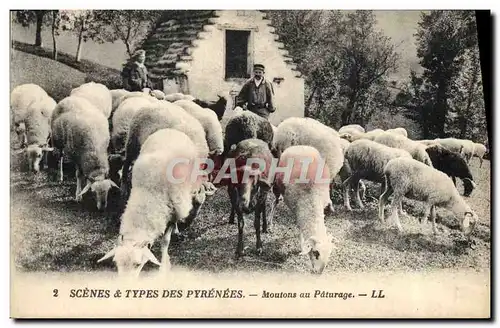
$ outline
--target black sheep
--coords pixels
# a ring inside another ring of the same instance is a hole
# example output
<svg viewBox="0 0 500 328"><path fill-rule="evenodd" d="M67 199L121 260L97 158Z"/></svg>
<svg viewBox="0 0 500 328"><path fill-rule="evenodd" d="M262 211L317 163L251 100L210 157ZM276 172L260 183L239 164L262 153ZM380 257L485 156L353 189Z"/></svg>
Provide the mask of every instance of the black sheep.
<svg viewBox="0 0 500 328"><path fill-rule="evenodd" d="M476 185L475 184L470 170L464 158L459 153L451 151L439 145L433 145L425 149L431 159L434 168L450 176L455 184L456 186L456 178L460 178L463 182L464 186L464 196L469 197Z"/></svg>
<svg viewBox="0 0 500 328"><path fill-rule="evenodd" d="M198 99L194 99L193 102L204 108L208 108L212 110L216 113L217 117L220 122L225 112L227 103L227 99L225 97L221 96L218 95L219 99L215 102L211 101L205 101Z"/></svg>

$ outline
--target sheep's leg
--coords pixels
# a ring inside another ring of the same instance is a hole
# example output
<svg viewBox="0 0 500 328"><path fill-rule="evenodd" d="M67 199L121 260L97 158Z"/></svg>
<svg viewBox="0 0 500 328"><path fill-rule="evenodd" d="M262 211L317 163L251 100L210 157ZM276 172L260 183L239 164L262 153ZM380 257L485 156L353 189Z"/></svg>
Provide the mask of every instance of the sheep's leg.
<svg viewBox="0 0 500 328"><path fill-rule="evenodd" d="M269 193L267 192L260 191L258 197L258 203L257 208L259 208L261 212L262 218L262 232L263 232L267 233L269 228L268 226L267 211L267 197Z"/></svg>
<svg viewBox="0 0 500 328"><path fill-rule="evenodd" d="M268 233L271 232L270 228L273 224L273 220L275 211L279 203L281 195L279 191L277 191L273 186L273 193L275 197L275 200L272 205L270 209L269 214L264 217L263 230L264 233Z"/></svg>
<svg viewBox="0 0 500 328"><path fill-rule="evenodd" d="M483 162L483 157L479 157L480 161L480 166L479 166L481 169Z"/></svg>
<svg viewBox="0 0 500 328"><path fill-rule="evenodd" d="M399 208L401 201L402 203L402 194L398 193L394 195L391 205L392 212L391 217L391 221L395 223L397 228L401 233L403 230L399 217L398 212L398 206Z"/></svg>
<svg viewBox="0 0 500 328"><path fill-rule="evenodd" d="M63 165L64 157L64 153L65 152L61 151L59 161L59 176L60 182L63 182Z"/></svg>
<svg viewBox="0 0 500 328"><path fill-rule="evenodd" d="M263 213L262 209L260 204L256 206L254 217L254 225L256 236L256 251L258 255L262 255L262 244L260 226L261 220L261 216Z"/></svg>
<svg viewBox="0 0 500 328"><path fill-rule="evenodd" d="M430 214L431 207L426 206L425 209L423 217L420 219L420 223L422 224L426 224L428 219L428 217Z"/></svg>
<svg viewBox="0 0 500 328"><path fill-rule="evenodd" d="M121 194L124 199L127 198L129 188L128 187L128 181L130 165L131 164L129 160L125 158L125 160L122 167L122 174L120 184Z"/></svg>
<svg viewBox="0 0 500 328"><path fill-rule="evenodd" d="M76 180L76 191L75 198L77 202L81 202L83 198L83 196L82 195L78 195L81 193L82 189L82 181L83 177L77 165L75 172Z"/></svg>
<svg viewBox="0 0 500 328"><path fill-rule="evenodd" d="M366 187L364 183L360 180L358 184L361 191L361 198L362 200L366 200L365 195L366 197Z"/></svg>
<svg viewBox="0 0 500 328"><path fill-rule="evenodd" d="M244 217L242 212L238 209L237 208L238 226L238 241L236 253L236 258L238 258L244 255L244 243L243 239L244 227Z"/></svg>
<svg viewBox="0 0 500 328"><path fill-rule="evenodd" d="M389 197L392 195L393 191L392 187L388 184L385 185L385 189L384 191L379 198L379 218L381 222L385 222L385 220L384 209Z"/></svg>
<svg viewBox="0 0 500 328"><path fill-rule="evenodd" d="M430 210L430 215L432 222L432 227L434 235L437 235L438 233L436 223L436 213L435 206L433 205Z"/></svg>
<svg viewBox="0 0 500 328"><path fill-rule="evenodd" d="M171 267L170 258L168 254L168 250L170 243L172 235L172 233L176 227L176 224L170 223L169 223L163 239L162 246L161 245L162 250L162 254L160 270L161 273L165 273L169 271Z"/></svg>
<svg viewBox="0 0 500 328"><path fill-rule="evenodd" d="M355 187L356 195L356 201L358 205L361 209L364 209L364 206L360 196L359 185L360 180L360 176L358 175L354 175L354 177L351 182L353 186L354 189Z"/></svg>
<svg viewBox="0 0 500 328"><path fill-rule="evenodd" d="M235 223L234 219L235 215L235 211L237 204L237 196L235 188L230 184L228 186L228 192L231 204L231 212L229 218L229 224L233 224Z"/></svg>
<svg viewBox="0 0 500 328"><path fill-rule="evenodd" d="M344 204L345 208L349 211L352 211L352 207L350 205L350 183L351 177L348 177L347 179L343 181L342 186L344 194Z"/></svg>
<svg viewBox="0 0 500 328"><path fill-rule="evenodd" d="M457 177L453 176L451 178L456 188L456 178Z"/></svg>

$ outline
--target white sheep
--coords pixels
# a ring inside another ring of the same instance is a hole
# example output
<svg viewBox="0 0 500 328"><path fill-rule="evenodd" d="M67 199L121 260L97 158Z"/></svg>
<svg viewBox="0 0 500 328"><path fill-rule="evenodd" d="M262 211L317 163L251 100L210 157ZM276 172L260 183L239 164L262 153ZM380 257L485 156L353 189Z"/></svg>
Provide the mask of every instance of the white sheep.
<svg viewBox="0 0 500 328"><path fill-rule="evenodd" d="M277 127L277 131L274 137L273 148L278 151L277 156L287 148L294 145L306 145L315 147L326 160L326 165L328 165L329 171L332 178L336 176L343 165L344 157L341 143L338 132L331 128L312 118L290 117L281 122Z"/></svg>
<svg viewBox="0 0 500 328"><path fill-rule="evenodd" d="M386 130L386 132L399 134L405 137L409 137L408 136L407 130L401 127L397 127L399 128L390 129Z"/></svg>
<svg viewBox="0 0 500 328"><path fill-rule="evenodd" d="M445 148L451 151L457 152L463 155L467 163L469 163L475 151L475 147L474 142L470 141L471 140L463 139L453 138L438 138L434 140Z"/></svg>
<svg viewBox="0 0 500 328"><path fill-rule="evenodd" d="M154 102L153 98L139 97L132 97L123 101L118 107L114 113L112 119L112 123L111 142L115 153L119 153L124 152L125 145L127 136L132 119L136 112L143 108L153 104Z"/></svg>
<svg viewBox="0 0 500 328"><path fill-rule="evenodd" d="M170 259L168 251L172 233L176 228L178 222L182 222L190 213L193 206L192 201L192 195L199 187L199 180L191 179L192 164L198 155L198 149L191 139L184 133L174 129L160 129L149 136L144 143L133 169L131 193L124 212L121 218L120 233L117 245L97 262L102 261L112 257L117 266L119 275L132 276L137 277L145 264L150 261L160 266L160 271L164 272L170 269ZM163 234L161 263L159 262L149 248L156 240ZM180 159L186 162L175 163Z"/></svg>
<svg viewBox="0 0 500 328"><path fill-rule="evenodd" d="M67 155L76 167L76 176L77 180L75 197L78 202L82 200L83 195L90 190L94 195L98 210L107 208L107 198L109 190L113 187L119 188L115 183L107 178L109 167L107 149L110 139L107 119L101 111L84 98L70 96L62 100L56 107L53 114L52 125L52 139L54 148L61 150L60 167L62 181L62 166L63 156ZM84 181L86 185L82 188Z"/></svg>
<svg viewBox="0 0 500 328"><path fill-rule="evenodd" d="M171 94L167 94L164 98L164 100L166 100L173 103L173 102L184 99L185 97L185 95L181 93L173 93Z"/></svg>
<svg viewBox="0 0 500 328"><path fill-rule="evenodd" d="M160 90L155 89L150 91L150 95L155 98L159 100L164 100L166 95L165 94L164 92Z"/></svg>
<svg viewBox="0 0 500 328"><path fill-rule="evenodd" d="M287 174L277 173L275 179L276 187L283 196L285 203L293 214L300 233L300 246L302 255L309 255L313 272L321 274L329 260L332 249L332 237L328 234L324 221L324 210L330 202L329 187L330 176L328 166L321 164L324 160L319 151L311 146L300 145L288 147L281 155L278 166L280 168L293 166L287 178ZM307 173L304 176L306 181L299 180L303 171ZM302 164L309 160L309 165L303 168Z"/></svg>
<svg viewBox="0 0 500 328"><path fill-rule="evenodd" d="M384 145L395 148L403 149L410 153L413 158L427 165L433 167L432 162L426 150L426 146L416 141L407 138L401 135L389 132L385 132L377 136L373 141L377 142Z"/></svg>
<svg viewBox="0 0 500 328"><path fill-rule="evenodd" d="M111 116L113 101L111 92L106 86L100 83L88 82L78 87L73 89L70 94L72 96L76 96L81 97L86 99L103 113L107 120Z"/></svg>
<svg viewBox="0 0 500 328"><path fill-rule="evenodd" d="M10 97L10 106L12 122L14 126L20 142L23 147L26 142L26 138L24 121L28 112L28 107L35 102L41 102L49 98L51 99L43 88L35 84L30 83L16 86L12 91Z"/></svg>
<svg viewBox="0 0 500 328"><path fill-rule="evenodd" d="M348 200L345 196L345 193L350 191L349 187L344 185L343 182L352 175L352 170L350 165L345 155L350 143L347 139L339 138L344 155L344 163L337 176L339 178L342 185L344 197L344 205L346 209L351 210L351 208ZM363 198L366 192L366 187L364 183L360 179L359 183L360 197Z"/></svg>
<svg viewBox="0 0 500 328"><path fill-rule="evenodd" d="M346 151L345 156L352 172L350 176L343 181L344 187L344 201L347 209L351 210L349 199L348 186L355 188L356 194L356 200L359 207L364 208L359 191L359 180L364 179L378 183L382 183L381 194L385 189L384 182L383 170L385 166L391 159L401 157L411 158L411 155L405 150L386 146L370 140L362 139L350 144Z"/></svg>
<svg viewBox="0 0 500 328"><path fill-rule="evenodd" d="M347 133L351 134L355 134L364 133L366 132L364 128L360 125L356 124L348 124L350 125L345 125L341 127L338 131L339 134Z"/></svg>
<svg viewBox="0 0 500 328"><path fill-rule="evenodd" d="M47 142L50 134L50 126L49 117L46 116L47 112L42 111L44 106L37 102L31 104L28 109L24 121L26 129L26 142L27 146L25 150L25 154L27 159L30 171L39 172L40 170L40 164L43 155L54 150L53 148L48 146ZM46 164L46 157L45 162Z"/></svg>
<svg viewBox="0 0 500 328"><path fill-rule="evenodd" d="M179 100L172 103L181 107L188 113L194 117L200 122L204 129L206 135L206 139L209 149L209 155L221 155L224 149L222 128L220 123L215 112L209 109L203 108L195 103L189 100Z"/></svg>
<svg viewBox="0 0 500 328"><path fill-rule="evenodd" d="M376 129L362 133L358 131L352 132L353 131L339 133L341 138L348 140L350 142L352 142L356 140L363 139L373 140L379 135L385 132L384 130L380 129Z"/></svg>
<svg viewBox="0 0 500 328"><path fill-rule="evenodd" d="M384 212L384 207L389 197L393 194L393 199L391 203L392 212L391 216L395 223L399 231L403 231L399 218L398 212L400 212L403 197L407 197L418 201L422 201L429 205L433 232L437 235L437 229L435 221L436 214L435 209L436 206L443 207L453 212L460 223L462 230L467 237L470 237L478 220L477 216L475 213L460 195L453 182L446 174L438 170L413 159L400 157L390 160L384 168L384 175L386 182L386 188L379 200L379 219L383 222L385 221Z"/></svg>
<svg viewBox="0 0 500 328"><path fill-rule="evenodd" d="M166 101L158 101L151 105L144 107L134 115L130 125L127 137L125 159L123 164L121 184L122 194L126 199L130 187L128 183L128 173L134 162L138 156L142 145L151 134L161 129L168 128L173 128L185 133L192 139L198 150L198 156L200 159L207 158L209 152L204 129L199 121L180 107Z"/></svg>
<svg viewBox="0 0 500 328"><path fill-rule="evenodd" d="M484 145L480 143L474 143L474 156L479 158L480 162L480 166L481 168L484 160L484 156L487 150L485 145Z"/></svg>

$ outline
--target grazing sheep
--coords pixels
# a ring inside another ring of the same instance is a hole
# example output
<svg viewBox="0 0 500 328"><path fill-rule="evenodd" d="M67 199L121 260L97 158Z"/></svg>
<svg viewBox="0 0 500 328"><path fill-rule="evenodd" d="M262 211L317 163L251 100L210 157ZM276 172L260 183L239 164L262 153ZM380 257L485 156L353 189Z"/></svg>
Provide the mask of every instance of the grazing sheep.
<svg viewBox="0 0 500 328"><path fill-rule="evenodd" d="M209 149L209 155L221 155L224 149L222 128L220 123L215 113L211 110L202 107L191 101L187 100L179 100L173 103L178 106L179 106L194 117L200 122L204 129L206 135L206 139Z"/></svg>
<svg viewBox="0 0 500 328"><path fill-rule="evenodd" d="M446 174L452 178L454 184L456 185L456 177L462 179L464 186L464 196L469 197L476 186L473 180L471 172L465 160L459 153L451 151L438 144L425 148L433 164L433 167Z"/></svg>
<svg viewBox="0 0 500 328"><path fill-rule="evenodd" d="M405 137L408 137L408 133L407 133L406 129L405 129L401 127L397 127L399 128L389 129L384 132L394 133L399 134Z"/></svg>
<svg viewBox="0 0 500 328"><path fill-rule="evenodd" d="M426 146L430 146L438 144L439 146L439 142L435 141L437 140L431 139L433 140L425 139L423 140L414 140Z"/></svg>
<svg viewBox="0 0 500 328"><path fill-rule="evenodd" d="M144 143L140 153L133 168L131 193L121 220L118 242L112 250L97 261L100 262L112 257L117 266L119 276L137 277L148 260L160 266L160 272L167 272L170 268L170 258L168 254L168 249L173 231L176 231L177 223L184 221L192 209L192 193L199 187L198 180L191 179L192 164L198 155L198 149L191 139L184 133L174 129L160 129L150 135ZM149 248L163 234L161 262L157 260ZM168 178L166 172L167 167L173 167L173 177L177 182ZM176 159L181 159L189 161L175 164Z"/></svg>
<svg viewBox="0 0 500 328"><path fill-rule="evenodd" d="M297 145L305 145L313 147L317 149L325 160L325 165L328 166L330 176L333 180L339 173L344 164L344 155L339 135L337 131L329 127L314 119L310 118L290 117L281 122L278 126L276 134L274 137L272 153L276 158L280 158L282 152L289 147ZM270 217L269 222L272 222L274 211L278 204L280 199L279 194L275 192L275 201L270 211ZM333 205L330 199L328 207L324 209L333 212Z"/></svg>
<svg viewBox="0 0 500 328"><path fill-rule="evenodd" d="M347 179L352 175L352 169L345 155L348 148L351 143L345 139L340 138L341 147L344 154L344 163L337 176L339 177L341 183L344 190L343 194L350 191L349 187L344 185L343 182ZM364 183L360 180L359 180L360 198L363 199L365 195L366 191L366 187ZM350 204L348 199L344 195L344 205L346 209L351 210Z"/></svg>
<svg viewBox="0 0 500 328"><path fill-rule="evenodd" d="M410 153L413 158L427 165L432 167L432 162L429 157L426 151L426 146L420 143L413 140L407 138L401 135L385 132L387 133L382 133L372 140L384 145L395 148L403 149Z"/></svg>
<svg viewBox="0 0 500 328"><path fill-rule="evenodd" d="M110 91L105 85L98 83L92 82L88 82L72 90L70 94L72 96L76 96L81 97L86 99L102 112L107 119L111 116L112 106L113 99Z"/></svg>
<svg viewBox="0 0 500 328"><path fill-rule="evenodd" d="M156 104L144 107L132 117L127 137L125 158L122 170L122 176L121 183L122 195L126 200L130 187L128 184L128 173L131 167L138 156L142 145L151 134L161 129L168 128L176 129L187 134L194 142L198 150L198 158L207 158L209 151L207 144L204 130L200 122L180 107L171 103L158 101Z"/></svg>
<svg viewBox="0 0 500 328"><path fill-rule="evenodd" d="M159 100L164 100L166 95L165 94L163 91L159 90L151 90L150 93L151 96Z"/></svg>
<svg viewBox="0 0 500 328"><path fill-rule="evenodd" d="M344 132L340 133L340 137L349 141L350 142L352 142L356 140L363 139L373 140L379 135L385 132L384 130L380 129L376 129L363 133L361 133L358 131L354 133Z"/></svg>
<svg viewBox="0 0 500 328"><path fill-rule="evenodd" d="M362 134L360 133L365 133L365 129L361 126L357 124L351 124L349 125L345 125L341 127L338 131L339 134L343 134L345 133L353 135Z"/></svg>
<svg viewBox="0 0 500 328"><path fill-rule="evenodd" d="M471 140L452 138L438 138L434 140L444 147L451 151L457 152L463 155L468 165L474 153L475 149L474 143Z"/></svg>
<svg viewBox="0 0 500 328"><path fill-rule="evenodd" d="M215 101L206 101L198 99L194 99L193 102L204 108L208 108L215 112L217 116L219 121L221 121L224 115L226 109L228 96L224 94L217 94L218 100L214 102Z"/></svg>
<svg viewBox="0 0 500 328"><path fill-rule="evenodd" d="M480 161L480 166L479 166L481 169L484 160L484 156L487 150L486 146L480 143L474 143L474 152L473 156L478 157Z"/></svg>
<svg viewBox="0 0 500 328"><path fill-rule="evenodd" d="M10 106L12 122L13 124L20 143L23 148L26 144L26 134L24 121L28 112L28 108L32 103L44 101L45 99L50 98L44 89L37 85L29 83L31 84L23 84L15 87L12 91L10 97Z"/></svg>
<svg viewBox="0 0 500 328"><path fill-rule="evenodd" d="M40 163L42 159L42 156L48 152L53 151L54 148L48 147L47 143L50 133L50 127L49 118L42 111L38 103L32 103L32 105L28 108L24 122L26 129L26 141L27 146L25 152L29 167L29 171L32 171L36 173L40 171Z"/></svg>
<svg viewBox="0 0 500 328"><path fill-rule="evenodd" d="M291 146L298 145L307 145L316 148L325 159L332 179L337 175L344 163L344 157L341 143L338 132L314 119L308 118L292 117L284 120L278 126L274 142L275 156L279 158L280 154L286 149Z"/></svg>
<svg viewBox="0 0 500 328"><path fill-rule="evenodd" d="M244 140L233 146L229 152L228 157L235 162L236 173L238 181L235 183L232 181L228 183L228 192L231 203L231 213L229 219L229 223L234 223L234 216L237 215L238 221L238 242L236 252L237 257L243 256L244 250L243 233L244 227L244 218L243 214L250 214L253 210L254 214L254 226L256 234L256 249L258 254L262 254L261 227L262 220L262 232L268 232L268 224L266 214L266 201L268 193L271 187L268 176L273 157L270 151L267 143L259 139L252 138ZM264 165L257 168L252 167L252 163L248 163L247 159L261 160Z"/></svg>
<svg viewBox="0 0 500 328"><path fill-rule="evenodd" d="M352 172L350 176L343 181L344 189L344 204L348 210L352 210L349 201L349 189L354 188L356 192L356 200L359 207L364 208L359 192L359 180L364 179L379 183L382 183L381 193L385 190L383 172L384 167L391 159L401 157L411 158L411 155L405 150L396 148L392 148L376 142L364 139L352 142L346 150L345 156Z"/></svg>
<svg viewBox="0 0 500 328"><path fill-rule="evenodd" d="M242 111L231 117L226 125L224 137L224 156L228 153L232 145L236 145L243 140L253 138L259 139L267 143L270 149L272 149L273 139L273 131L271 123L267 120L249 111Z"/></svg>
<svg viewBox="0 0 500 328"><path fill-rule="evenodd" d="M169 94L164 97L164 100L168 101L173 103L173 102L184 99L185 97L185 95L181 93L171 93L173 94Z"/></svg>
<svg viewBox="0 0 500 328"><path fill-rule="evenodd" d="M111 140L113 152L118 153L124 153L125 144L131 121L133 117L137 112L143 108L154 104L153 98L139 97L133 97L127 99L122 102L116 110L112 118L112 125Z"/></svg>
<svg viewBox="0 0 500 328"><path fill-rule="evenodd" d="M330 202L329 187L330 176L328 166L322 164L324 160L318 150L310 146L299 145L286 148L280 157L278 166L281 168L293 166L289 172L289 177L282 173L276 174L274 179L276 187L283 196L285 204L292 212L300 233L300 241L301 255L309 255L313 272L321 274L328 263L332 248L331 236L327 232L324 220L324 210ZM301 164L309 160L309 165L304 168ZM306 180L300 181L303 175ZM302 171L307 173L302 175ZM321 175L321 179L316 178Z"/></svg>
<svg viewBox="0 0 500 328"><path fill-rule="evenodd" d="M99 210L105 209L107 205L108 192L113 187L119 188L114 182L107 178L109 167L107 149L110 139L107 120L103 113L88 101L79 97L70 96L62 100L56 107L53 114L52 127L52 139L54 147L60 150L62 155L60 161L61 177L62 181L62 167L63 155L67 155L76 167L76 200L81 201L84 194L89 190L93 193ZM84 181L86 185L82 188Z"/></svg>
<svg viewBox="0 0 500 328"><path fill-rule="evenodd" d="M435 221L436 216L435 209L436 206L443 207L453 212L460 223L462 230L466 237L470 237L478 220L477 216L461 196L450 178L444 173L436 169L410 158L396 158L389 161L384 169L384 174L386 182L386 188L379 200L379 219L384 223L384 207L389 197L393 195L391 206L393 210L392 217L399 231L403 230L400 222L398 213L401 208L401 203L404 196L416 200L426 202L430 207L430 214L432 221L433 234L437 234L437 229Z"/></svg>

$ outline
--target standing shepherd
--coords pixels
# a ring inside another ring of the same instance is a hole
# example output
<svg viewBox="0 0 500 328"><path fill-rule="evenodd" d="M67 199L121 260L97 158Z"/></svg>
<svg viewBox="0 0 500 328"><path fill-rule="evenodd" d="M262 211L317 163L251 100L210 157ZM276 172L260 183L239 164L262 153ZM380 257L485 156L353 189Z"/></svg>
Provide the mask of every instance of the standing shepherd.
<svg viewBox="0 0 500 328"><path fill-rule="evenodd" d="M268 119L270 113L274 112L275 110L273 103L274 92L272 84L264 78L265 67L261 64L255 64L253 72L254 76L244 84L240 92L237 97L236 105L245 108L244 106L246 103L246 109L264 118Z"/></svg>
<svg viewBox="0 0 500 328"><path fill-rule="evenodd" d="M142 49L136 51L127 64L123 67L122 74L123 88L129 91L141 91L145 88L152 88L151 84L148 78L148 74L147 69L144 64L146 57L146 52Z"/></svg>

